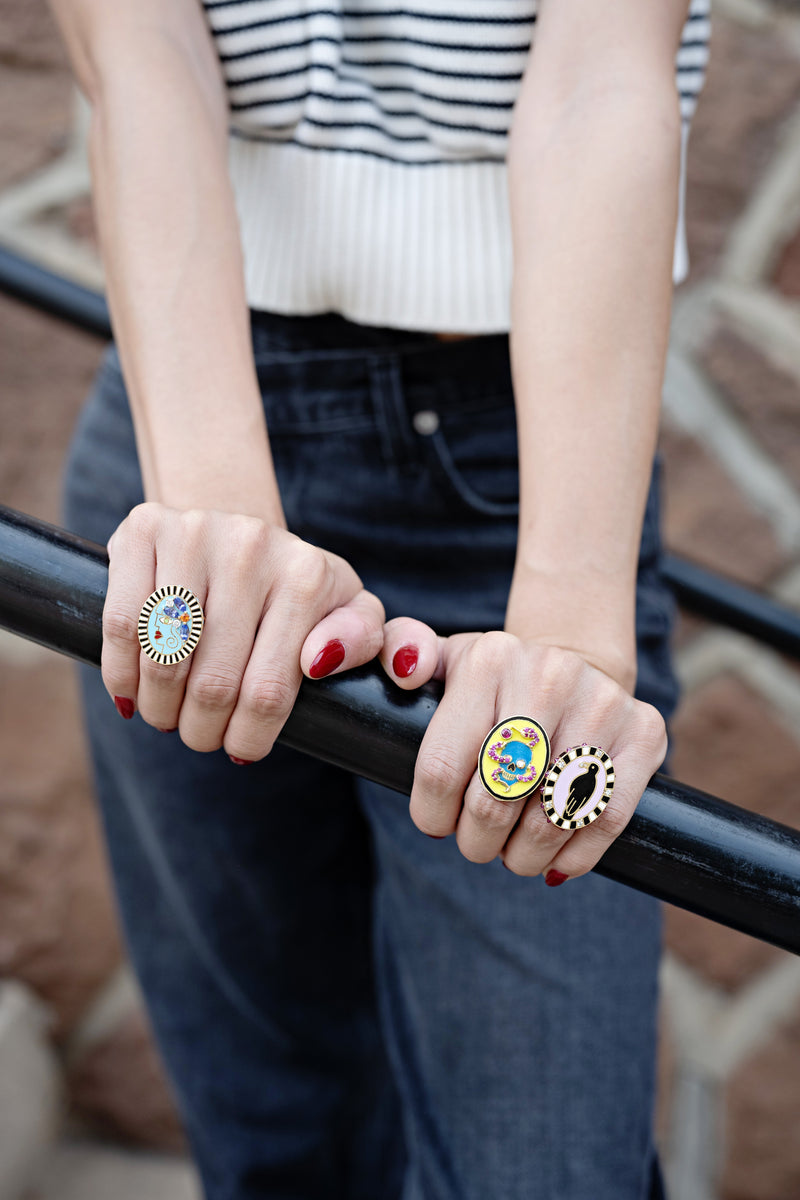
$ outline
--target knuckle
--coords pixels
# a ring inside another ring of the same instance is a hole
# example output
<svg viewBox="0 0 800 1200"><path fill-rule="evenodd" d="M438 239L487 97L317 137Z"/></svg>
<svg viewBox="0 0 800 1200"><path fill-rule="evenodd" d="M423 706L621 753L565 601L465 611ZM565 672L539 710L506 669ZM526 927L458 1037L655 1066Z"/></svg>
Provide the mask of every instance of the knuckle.
<svg viewBox="0 0 800 1200"><path fill-rule="evenodd" d="M264 675L246 685L241 698L244 706L250 714L257 719L267 721L273 720L278 716L282 717L290 711L295 699L297 688L287 674L277 672L272 675Z"/></svg>
<svg viewBox="0 0 800 1200"><path fill-rule="evenodd" d="M381 600L373 593L364 590L364 597L368 607L370 627L377 626L382 640L383 638L383 629L386 618L386 610Z"/></svg>
<svg viewBox="0 0 800 1200"><path fill-rule="evenodd" d="M543 651L537 667L538 677L538 684L547 695L563 696L575 688L582 671L586 669L584 661L574 651L548 646Z"/></svg>
<svg viewBox="0 0 800 1200"><path fill-rule="evenodd" d="M181 512L179 518L182 541L191 544L202 538L208 527L208 516L203 510L192 508Z"/></svg>
<svg viewBox="0 0 800 1200"><path fill-rule="evenodd" d="M164 693L176 688L185 678L189 668L189 662L184 662L172 665L158 664L142 653L140 661L140 681L150 688L157 692Z"/></svg>
<svg viewBox="0 0 800 1200"><path fill-rule="evenodd" d="M121 533L138 541L149 542L155 540L163 521L164 511L163 507L155 502L144 502L133 508L120 527Z"/></svg>
<svg viewBox="0 0 800 1200"><path fill-rule="evenodd" d="M239 678L219 670L215 671L206 669L201 672L191 674L188 691L192 701L202 708L217 709L228 709L234 707L239 691Z"/></svg>
<svg viewBox="0 0 800 1200"><path fill-rule="evenodd" d="M232 532L231 542L233 552L237 562L248 567L262 559L266 558L270 541L269 530L263 522L255 518L242 517L238 520Z"/></svg>
<svg viewBox="0 0 800 1200"><path fill-rule="evenodd" d="M626 828L633 814L626 806L609 804L601 818L603 825L602 832L611 840L615 840Z"/></svg>
<svg viewBox="0 0 800 1200"><path fill-rule="evenodd" d="M430 750L420 754L415 772L415 784L421 788L424 793L436 795L450 795L454 793L461 794L464 789L464 782L454 763L442 751Z"/></svg>
<svg viewBox="0 0 800 1200"><path fill-rule="evenodd" d="M637 713L639 726L639 737L648 747L654 750L659 747L666 746L666 727L663 718L656 708L648 704L641 704Z"/></svg>
<svg viewBox="0 0 800 1200"><path fill-rule="evenodd" d="M314 547L306 547L303 553L296 556L287 573L289 588L296 599L305 604L325 594L328 589L330 577L330 568L324 552Z"/></svg>
<svg viewBox="0 0 800 1200"><path fill-rule="evenodd" d="M486 830L491 831L495 830L504 831L510 828L514 821L517 805L500 802L484 792L469 796L466 806L472 818Z"/></svg>
<svg viewBox="0 0 800 1200"><path fill-rule="evenodd" d="M557 835L556 828L546 818L539 804L528 804L519 823L519 827L526 840L537 840L545 836L555 841L561 840Z"/></svg>
<svg viewBox="0 0 800 1200"><path fill-rule="evenodd" d="M601 675L594 683L594 689L592 699L592 712L594 720L602 727L610 724L619 716L620 710L625 708L630 702L630 698L620 687L616 682L607 676Z"/></svg>
<svg viewBox="0 0 800 1200"><path fill-rule="evenodd" d="M154 501L144 501L133 508L128 515L124 524L129 524L139 531L146 532L156 530L160 524L165 510L162 505Z"/></svg>
<svg viewBox="0 0 800 1200"><path fill-rule="evenodd" d="M499 630L494 630L485 633L475 640L471 648L470 655L478 667L490 667L495 665L499 659L503 658L509 651L516 639L511 635Z"/></svg>
<svg viewBox="0 0 800 1200"><path fill-rule="evenodd" d="M103 639L122 642L138 643L138 614L134 614L107 604L104 609L102 622Z"/></svg>

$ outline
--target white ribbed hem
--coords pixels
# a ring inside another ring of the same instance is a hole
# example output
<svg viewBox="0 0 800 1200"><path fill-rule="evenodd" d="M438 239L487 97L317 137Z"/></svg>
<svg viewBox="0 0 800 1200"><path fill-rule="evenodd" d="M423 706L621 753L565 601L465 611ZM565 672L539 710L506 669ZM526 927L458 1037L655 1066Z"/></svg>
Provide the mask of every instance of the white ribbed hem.
<svg viewBox="0 0 800 1200"><path fill-rule="evenodd" d="M246 255L247 296L252 308L302 314L336 311L359 323L444 332L501 332L509 330L511 248L505 163L464 163L442 166L401 165L357 153L333 152L231 138L230 164Z"/></svg>
<svg viewBox="0 0 800 1200"><path fill-rule="evenodd" d="M456 163L439 166L401 165L357 153L333 152L234 137L230 141L230 166L244 245L247 295L251 308L288 314L309 314L333 311L359 323L409 329L458 333L503 333L509 330L512 259L506 163ZM682 219L676 241L675 278L683 278L687 267Z"/></svg>

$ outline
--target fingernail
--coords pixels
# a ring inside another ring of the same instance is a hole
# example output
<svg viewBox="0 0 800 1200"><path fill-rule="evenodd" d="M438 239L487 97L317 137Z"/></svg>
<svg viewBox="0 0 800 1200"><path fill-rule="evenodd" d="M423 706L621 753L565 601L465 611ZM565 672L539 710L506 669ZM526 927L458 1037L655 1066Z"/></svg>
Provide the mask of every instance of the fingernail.
<svg viewBox="0 0 800 1200"><path fill-rule="evenodd" d="M399 677L404 678L408 677L415 671L418 661L418 647L409 645L400 648L395 654L392 661L393 672Z"/></svg>
<svg viewBox="0 0 800 1200"><path fill-rule="evenodd" d="M445 835L439 835L427 834L428 837L435 840L443 840L447 836Z"/></svg>
<svg viewBox="0 0 800 1200"><path fill-rule="evenodd" d="M178 727L166 728L156 727L160 733L168 734L176 731Z"/></svg>
<svg viewBox="0 0 800 1200"><path fill-rule="evenodd" d="M124 719L129 720L133 717L135 710L135 706L133 701L127 698L115 696L114 702L118 712Z"/></svg>
<svg viewBox="0 0 800 1200"><path fill-rule="evenodd" d="M547 872L545 876L545 884L549 887L557 887L564 883L569 877L568 875L553 869Z"/></svg>
<svg viewBox="0 0 800 1200"><path fill-rule="evenodd" d="M230 761L236 765L252 765L254 760L245 760L229 755Z"/></svg>
<svg viewBox="0 0 800 1200"><path fill-rule="evenodd" d="M326 676L340 666L345 657L345 647L341 640L335 639L327 643L314 659L309 669L309 675L314 679Z"/></svg>

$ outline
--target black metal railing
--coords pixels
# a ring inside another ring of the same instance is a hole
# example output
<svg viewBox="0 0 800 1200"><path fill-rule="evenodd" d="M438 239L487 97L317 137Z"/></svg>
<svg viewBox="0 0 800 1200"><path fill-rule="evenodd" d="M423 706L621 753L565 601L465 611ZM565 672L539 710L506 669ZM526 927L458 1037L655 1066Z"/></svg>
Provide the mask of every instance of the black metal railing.
<svg viewBox="0 0 800 1200"><path fill-rule="evenodd" d="M658 774L651 780L630 823L595 869L601 874L793 952L800 953L800 833ZM107 555L102 547L8 509L0 508L0 626L97 667L100 661L102 612L107 584ZM430 684L411 694L398 688L374 665L320 681L304 681L293 710L279 738L283 743L406 794L410 793L417 750L439 699L439 687Z"/></svg>
<svg viewBox="0 0 800 1200"><path fill-rule="evenodd" d="M658 774L651 780L630 824L595 869L607 876L795 953L800 953L800 833ZM100 665L102 612L107 584L107 559L104 548L17 512L0 507L0 626L93 666ZM378 668L366 667L321 681L305 681L279 741L407 794L411 789L416 754L440 694L435 684L409 694L396 687ZM751 635L800 659L800 616L768 598L676 556L666 556L663 570L681 602L697 613ZM0 247L0 290L100 337L110 337L110 320L104 297Z"/></svg>

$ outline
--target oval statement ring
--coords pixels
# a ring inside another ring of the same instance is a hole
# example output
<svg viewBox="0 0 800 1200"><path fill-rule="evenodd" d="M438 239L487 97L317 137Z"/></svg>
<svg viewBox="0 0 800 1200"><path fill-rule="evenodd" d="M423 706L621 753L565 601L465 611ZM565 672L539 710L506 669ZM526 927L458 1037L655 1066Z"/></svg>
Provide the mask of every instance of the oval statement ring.
<svg viewBox="0 0 800 1200"><path fill-rule="evenodd" d="M494 726L485 739L479 755L479 774L484 788L496 799L511 802L527 797L539 786L550 757L550 743L547 733L539 723L529 717L517 716L505 720Z"/></svg>
<svg viewBox="0 0 800 1200"><path fill-rule="evenodd" d="M204 623L204 615L199 601L188 588L181 586L160 587L150 595L143 605L138 621L138 636L141 647L146 655L159 664L170 665L182 661L191 655L198 644Z"/></svg>
<svg viewBox="0 0 800 1200"><path fill-rule="evenodd" d="M559 828L573 830L587 826L601 815L609 801L614 786L615 776L612 759L601 749L587 744L567 750L558 757L547 774L542 793L542 805L548 820Z"/></svg>

